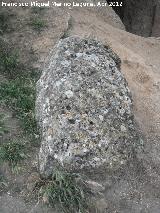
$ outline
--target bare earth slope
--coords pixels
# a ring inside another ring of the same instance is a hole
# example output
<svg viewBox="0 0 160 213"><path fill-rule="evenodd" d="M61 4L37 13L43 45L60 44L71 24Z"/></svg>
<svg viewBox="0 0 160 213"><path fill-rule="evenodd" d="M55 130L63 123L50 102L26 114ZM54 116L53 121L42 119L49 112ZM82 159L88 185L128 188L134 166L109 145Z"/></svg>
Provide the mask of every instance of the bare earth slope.
<svg viewBox="0 0 160 213"><path fill-rule="evenodd" d="M135 213L159 213L160 205L160 195L159 191L160 183L160 174L159 170L160 162L160 68L160 38L144 38L126 32L121 22L111 9L109 8L110 13L105 11L104 8L101 10L96 8L92 9L84 8L71 9L53 8L45 11L44 18L47 22L47 28L38 35L30 30L29 26L18 25L18 30L6 35L6 39L12 40L17 48L20 48L22 52L21 59L27 63L28 61L37 67L42 67L51 50L55 44L62 36L75 35L82 37L91 37L100 40L105 44L110 45L115 52L119 55L122 61L121 69L126 78L133 97L134 109L135 117L140 130L147 140L144 141L145 149L144 154L129 165L114 174L108 176L108 180L103 180L106 186L106 197L107 209L100 212L115 213L113 212L126 213L130 212ZM40 207L25 207L22 201L9 198L5 195L0 198L0 212L5 213L9 213L8 207L13 202L18 206L16 211L16 207L10 212L49 212L49 210L44 210ZM18 8L12 9L22 23L27 23L31 14L30 9ZM38 61L32 61L30 53L31 48L37 55Z"/></svg>
<svg viewBox="0 0 160 213"><path fill-rule="evenodd" d="M92 36L102 41L106 44L109 44L112 48L120 57L122 61L121 68L128 82L133 97L135 117L142 133L146 136L145 147L145 153L141 162L135 162L135 172L133 168L128 172L122 175L126 180L128 175L130 176L129 181L123 180L117 183L118 187L114 185L115 192L110 201L114 202L113 196L121 197L113 203L120 208L117 212L158 212L160 207L160 200L154 197L157 193L157 186L158 188L160 179L158 170L160 163L160 102L160 42L160 38L143 38L112 27L99 16L97 18L93 13L81 15L82 11L78 14L73 12L75 23L71 34L74 34L84 36ZM111 191L107 192L107 196L110 196ZM83 26L79 24L82 22L82 16L83 18ZM135 179L133 182L132 178ZM114 190L111 189L112 193Z"/></svg>

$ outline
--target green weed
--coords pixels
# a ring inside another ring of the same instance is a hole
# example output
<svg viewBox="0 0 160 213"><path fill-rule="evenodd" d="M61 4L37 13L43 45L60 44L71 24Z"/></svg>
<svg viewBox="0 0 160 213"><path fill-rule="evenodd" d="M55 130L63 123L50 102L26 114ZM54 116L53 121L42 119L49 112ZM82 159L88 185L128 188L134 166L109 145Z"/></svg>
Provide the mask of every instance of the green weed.
<svg viewBox="0 0 160 213"><path fill-rule="evenodd" d="M63 212L67 213L71 213L80 212L78 213L86 212L87 206L86 200L87 198L87 192L86 192L83 184L78 181L79 177L77 174L72 174L67 172L61 171L56 171L52 176L51 180L46 180L42 186L40 191L42 196L43 196L43 200L44 200L48 202L50 206L54 207L57 205L61 207L62 211Z"/></svg>
<svg viewBox="0 0 160 213"><path fill-rule="evenodd" d="M3 74L7 74L7 76L12 78L13 77L17 75L17 72L20 72L18 58L18 54L12 50L8 47L10 45L7 45L1 38L0 41L0 72Z"/></svg>
<svg viewBox="0 0 160 213"><path fill-rule="evenodd" d="M5 143L0 146L0 162L8 162L10 166L12 166L14 168L19 163L23 160L24 160L26 156L25 153L25 144L19 143L21 142L14 141L12 142Z"/></svg>
<svg viewBox="0 0 160 213"><path fill-rule="evenodd" d="M35 108L35 101L36 95L35 86L35 82L29 79L21 79L17 78L19 79L14 79L0 85L0 102L5 104L15 110L17 114L17 117L21 120L22 124L22 126L26 134L34 139L38 134L37 124L36 123L34 110Z"/></svg>
<svg viewBox="0 0 160 213"><path fill-rule="evenodd" d="M33 17L35 18L31 18L30 23L29 23L32 27L33 29L39 32L43 30L46 26L46 25L45 21L37 17Z"/></svg>
<svg viewBox="0 0 160 213"><path fill-rule="evenodd" d="M24 79L29 78L35 80L35 81L38 80L39 74L37 70L32 68L33 67L27 67L23 64L21 63L19 59L19 55L18 51L13 49L12 46L10 47L8 43L6 43L1 37L0 40L0 73L5 75L6 77L11 79L22 78Z"/></svg>
<svg viewBox="0 0 160 213"><path fill-rule="evenodd" d="M8 184L6 179L1 173L0 175L0 192L4 190L4 189L8 187Z"/></svg>
<svg viewBox="0 0 160 213"><path fill-rule="evenodd" d="M24 65L20 63L18 56L18 54L15 54L12 48L9 48L7 44L1 39L0 40L0 73L4 74L10 80L0 84L0 103L6 105L11 108L16 112L16 116L21 120L22 126L28 138L30 138L32 142L33 141L38 142L38 137L39 135L37 126L35 118L35 114L34 110L35 110L36 88L36 82L38 79L40 74L36 69L30 68L25 67Z"/></svg>
<svg viewBox="0 0 160 213"><path fill-rule="evenodd" d="M0 113L0 136L2 136L6 133L8 132L8 128L6 127L5 122L6 116L4 114Z"/></svg>
<svg viewBox="0 0 160 213"><path fill-rule="evenodd" d="M7 10L4 10L0 11L0 34L2 34L6 32L9 32L13 30L10 24L10 19L12 15L13 17L13 14L10 14Z"/></svg>

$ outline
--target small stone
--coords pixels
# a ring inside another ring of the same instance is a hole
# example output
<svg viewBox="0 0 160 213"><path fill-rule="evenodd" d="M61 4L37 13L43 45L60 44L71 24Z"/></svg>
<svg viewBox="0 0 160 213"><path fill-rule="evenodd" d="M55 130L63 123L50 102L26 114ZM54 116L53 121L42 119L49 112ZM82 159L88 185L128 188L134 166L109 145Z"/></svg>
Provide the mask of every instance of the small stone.
<svg viewBox="0 0 160 213"><path fill-rule="evenodd" d="M120 125L122 126L120 127L122 132L126 132L127 130L125 126L124 125Z"/></svg>
<svg viewBox="0 0 160 213"><path fill-rule="evenodd" d="M57 159L58 157L57 153L56 155L55 153L54 158Z"/></svg>
<svg viewBox="0 0 160 213"><path fill-rule="evenodd" d="M47 193L44 193L42 199L44 204L49 204L49 202L48 198Z"/></svg>
<svg viewBox="0 0 160 213"><path fill-rule="evenodd" d="M95 205L97 210L99 213L103 213L107 211L108 205L107 201L103 198L101 199L99 199L95 201Z"/></svg>
<svg viewBox="0 0 160 213"><path fill-rule="evenodd" d="M99 115L99 118L102 122L104 119L105 118L101 115Z"/></svg>
<svg viewBox="0 0 160 213"><path fill-rule="evenodd" d="M69 90L65 92L65 94L67 97L68 98L74 97L73 96L73 92L70 90Z"/></svg>
<svg viewBox="0 0 160 213"><path fill-rule="evenodd" d="M85 182L87 186L92 192L96 194L96 193L103 192L105 189L105 187L101 184L97 182L89 180L90 181L87 181Z"/></svg>
<svg viewBox="0 0 160 213"><path fill-rule="evenodd" d="M88 151L88 149L84 148L83 151L85 153L89 152Z"/></svg>

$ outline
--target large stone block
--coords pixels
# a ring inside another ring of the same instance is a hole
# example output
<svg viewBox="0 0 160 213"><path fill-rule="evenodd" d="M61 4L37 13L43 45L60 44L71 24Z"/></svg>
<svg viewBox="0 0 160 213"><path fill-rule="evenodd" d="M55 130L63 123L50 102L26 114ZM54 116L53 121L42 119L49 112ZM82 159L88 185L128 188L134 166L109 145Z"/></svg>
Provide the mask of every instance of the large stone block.
<svg viewBox="0 0 160 213"><path fill-rule="evenodd" d="M134 126L131 96L126 81L119 69L120 60L112 51L109 47L105 46L98 41L90 39L81 39L77 37L70 37L60 41L55 47L48 67L44 71L37 85L36 115L41 129L42 141L39 155L40 169L42 175L47 176L51 174L55 167L59 164L70 170L91 169L104 165L110 168L123 164L126 160L131 155L138 140L138 136Z"/></svg>

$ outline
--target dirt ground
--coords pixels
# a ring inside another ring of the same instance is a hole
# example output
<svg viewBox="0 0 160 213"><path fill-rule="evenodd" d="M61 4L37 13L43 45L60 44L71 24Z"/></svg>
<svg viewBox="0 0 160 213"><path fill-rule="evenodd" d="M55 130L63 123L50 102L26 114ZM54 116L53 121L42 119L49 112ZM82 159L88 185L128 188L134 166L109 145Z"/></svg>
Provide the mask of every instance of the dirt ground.
<svg viewBox="0 0 160 213"><path fill-rule="evenodd" d="M115 213L160 213L160 173L159 169L160 163L160 68L160 38L144 38L126 32L121 22L112 12L108 13L101 10L81 8L69 10L58 8L45 9L40 12L40 17L46 22L46 27L40 32L35 31L28 23L31 17L35 16L31 8L13 8L8 10L12 15L10 22L13 30L4 34L2 36L21 52L20 60L25 64L29 64L42 70L47 60L54 45L62 36L77 35L81 37L93 37L112 47L112 48L120 57L122 61L121 69L128 82L133 98L135 118L140 131L144 136L144 153L142 153L122 168L112 174L104 175L105 171L102 171L102 180L98 179L106 186L105 195L105 207L101 206L98 212ZM28 193L31 193L32 185L38 177L37 164L37 160L38 148L33 147L26 162L24 162L23 169L19 174L13 174L10 168L6 165L0 168L0 172L7 178L7 186L4 191L0 191L0 213L39 213L43 212L48 213L55 211L28 198ZM6 123L11 131L4 136L7 138L19 137L21 130L19 122L15 117L13 112L9 109L3 106L0 111L8 115ZM1 75L0 81L5 81ZM28 140L24 137L23 140Z"/></svg>

